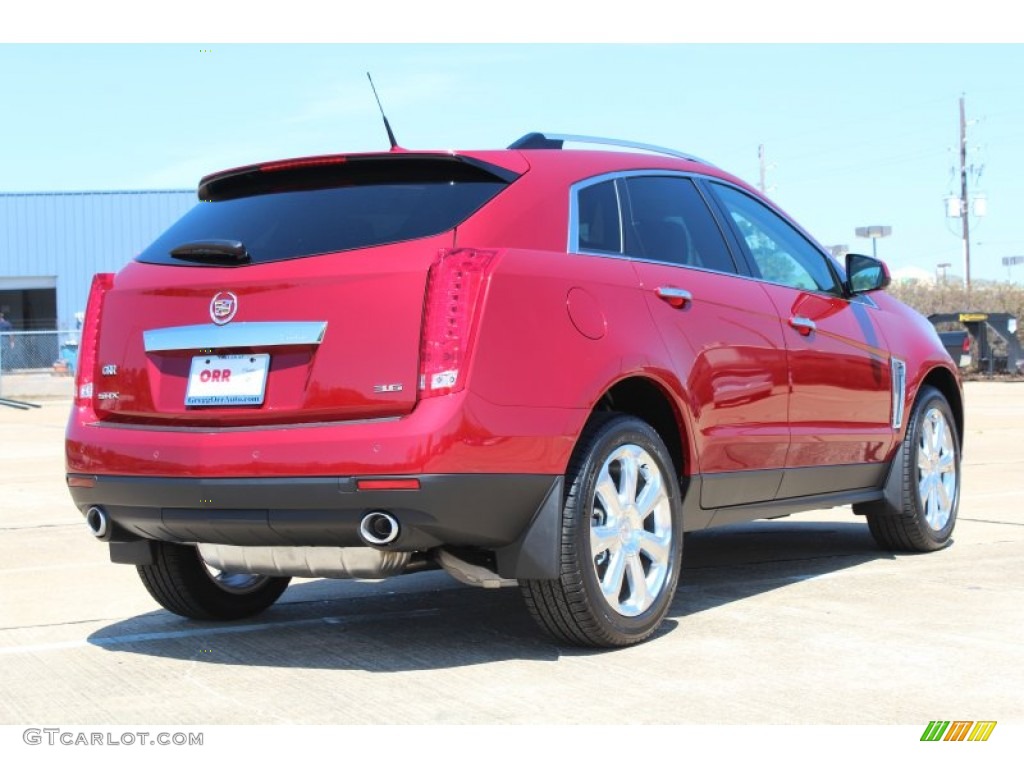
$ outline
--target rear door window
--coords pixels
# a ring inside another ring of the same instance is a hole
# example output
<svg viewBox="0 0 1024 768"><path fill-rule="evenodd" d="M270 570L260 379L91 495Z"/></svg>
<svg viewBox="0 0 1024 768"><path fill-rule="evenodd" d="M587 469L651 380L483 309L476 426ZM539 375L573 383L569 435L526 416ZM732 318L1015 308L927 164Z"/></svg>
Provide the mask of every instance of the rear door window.
<svg viewBox="0 0 1024 768"><path fill-rule="evenodd" d="M691 179L673 176L638 176L625 179L630 215L625 237L627 254L641 258L735 274L736 269L725 240L706 203Z"/></svg>
<svg viewBox="0 0 1024 768"><path fill-rule="evenodd" d="M647 260L736 274L737 268L723 234L710 209L692 179L682 176L642 173L603 180L576 189L571 248L582 252L618 254Z"/></svg>

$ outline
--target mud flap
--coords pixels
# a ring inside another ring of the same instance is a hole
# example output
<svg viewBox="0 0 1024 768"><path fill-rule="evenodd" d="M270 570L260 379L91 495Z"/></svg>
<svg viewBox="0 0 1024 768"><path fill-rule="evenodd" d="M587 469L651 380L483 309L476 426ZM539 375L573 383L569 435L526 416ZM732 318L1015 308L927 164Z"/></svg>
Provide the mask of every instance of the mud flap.
<svg viewBox="0 0 1024 768"><path fill-rule="evenodd" d="M904 471L904 453L902 446L896 453L889 469L883 489L883 498L877 501L865 502L855 504L853 508L854 513L858 515L897 516L911 517L912 513L905 512L902 508L901 500Z"/></svg>
<svg viewBox="0 0 1024 768"><path fill-rule="evenodd" d="M132 541L113 541L109 543L109 550L111 563L138 565L150 565L154 564L153 541L146 539L139 539Z"/></svg>
<svg viewBox="0 0 1024 768"><path fill-rule="evenodd" d="M558 579L560 574L561 534L561 517L564 479L559 477L552 485L525 532L516 542L496 550L498 572L501 577L513 579Z"/></svg>

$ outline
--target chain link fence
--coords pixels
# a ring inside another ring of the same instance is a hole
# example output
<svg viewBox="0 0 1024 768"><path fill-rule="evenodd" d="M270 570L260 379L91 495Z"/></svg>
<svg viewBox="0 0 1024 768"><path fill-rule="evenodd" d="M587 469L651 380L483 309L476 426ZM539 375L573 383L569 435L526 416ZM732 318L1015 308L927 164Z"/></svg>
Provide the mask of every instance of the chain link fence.
<svg viewBox="0 0 1024 768"><path fill-rule="evenodd" d="M0 332L0 397L44 395L51 395L63 390L61 383L73 381L77 367L80 331L24 331ZM74 387L67 387L70 392Z"/></svg>

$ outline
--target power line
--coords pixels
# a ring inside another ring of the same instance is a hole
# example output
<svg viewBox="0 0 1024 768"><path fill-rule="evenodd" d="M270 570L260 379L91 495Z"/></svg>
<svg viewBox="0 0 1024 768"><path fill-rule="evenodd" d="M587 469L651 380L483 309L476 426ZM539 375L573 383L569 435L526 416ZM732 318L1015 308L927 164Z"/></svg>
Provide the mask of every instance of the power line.
<svg viewBox="0 0 1024 768"><path fill-rule="evenodd" d="M834 134L835 130L834 122L830 120L819 127L812 127L802 131L794 132L788 132L781 136L769 137L766 142L771 143L778 140L790 140L827 133ZM913 104L906 105L901 108L887 111L885 116L890 120L902 116L910 112L924 111L924 108L933 106L942 102L945 98L935 98ZM877 115L866 115L862 117L844 118L843 125L848 128L863 124L877 125L879 119Z"/></svg>
<svg viewBox="0 0 1024 768"><path fill-rule="evenodd" d="M896 164L916 161L940 154L945 154L945 149L939 150L935 149L883 157L871 157L869 163L862 162L854 165L844 165L829 167L817 166L815 170L820 172L809 176L799 176L788 181L792 183L804 183L853 173L862 174L873 171L877 172Z"/></svg>

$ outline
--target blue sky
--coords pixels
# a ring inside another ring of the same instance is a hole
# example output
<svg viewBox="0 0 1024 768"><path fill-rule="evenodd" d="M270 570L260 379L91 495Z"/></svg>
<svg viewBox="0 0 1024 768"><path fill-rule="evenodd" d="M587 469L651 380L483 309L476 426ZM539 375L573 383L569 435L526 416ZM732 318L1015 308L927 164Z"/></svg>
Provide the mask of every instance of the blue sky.
<svg viewBox="0 0 1024 768"><path fill-rule="evenodd" d="M201 42L182 44L0 44L0 191L190 188L207 172L258 160L339 151L380 150L388 145L364 72L371 71L399 143L413 149L502 147L532 129L617 137L687 150L757 184L759 144L767 147L769 195L823 242L871 253L871 242L853 236L857 225L890 225L894 234L878 243L878 254L896 268L914 265L934 272L938 262L953 262L951 273L962 274L959 221L945 218L943 198L957 189L958 98L967 97L969 162L982 171L970 186L987 197L988 216L972 222L972 277L1004 280L1001 256L1024 254L1021 214L1024 207L1024 100L1019 78L1024 69L1024 44L803 44L587 43L567 44L469 44L439 43L241 44Z"/></svg>

